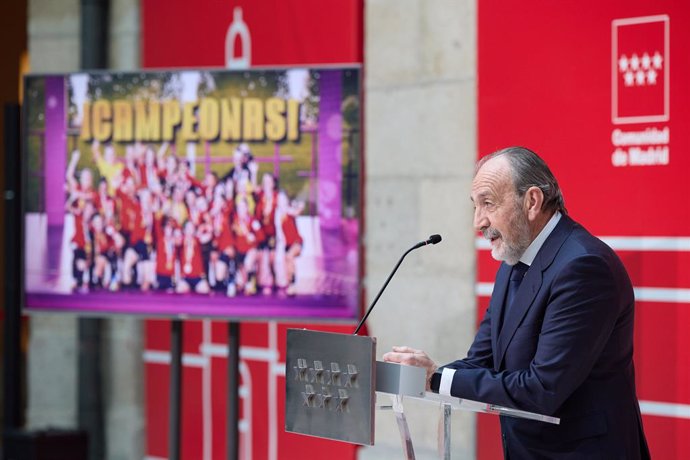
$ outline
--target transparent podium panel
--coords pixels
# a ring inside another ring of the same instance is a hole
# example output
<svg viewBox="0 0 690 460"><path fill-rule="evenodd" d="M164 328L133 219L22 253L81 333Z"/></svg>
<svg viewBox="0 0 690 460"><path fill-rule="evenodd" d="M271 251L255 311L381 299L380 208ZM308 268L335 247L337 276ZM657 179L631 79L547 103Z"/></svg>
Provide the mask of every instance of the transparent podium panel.
<svg viewBox="0 0 690 460"><path fill-rule="evenodd" d="M415 456L413 442L408 423L403 401L411 399L438 406L439 427L438 450L439 458L446 460L451 459L451 429L452 415L454 411L465 411L514 417L538 421L545 423L560 424L560 419L545 415L481 402L439 395L428 391L422 396L406 396L377 392L377 410L382 411L392 411L395 416L401 440L403 456L406 460L415 460Z"/></svg>
<svg viewBox="0 0 690 460"><path fill-rule="evenodd" d="M392 411L395 416L400 435L404 458L408 460L415 460L414 447L404 407L405 400L414 400L437 406L439 419L438 457L446 460L451 458L451 424L453 411L466 411L514 417L538 421L543 423L560 424L559 418L482 402L445 396L429 392L419 392L419 386L425 387L425 372L420 369L421 373L408 369L395 369L395 366L406 367L389 363L377 362L377 377L384 373L391 374L396 378L389 377L377 380L377 409L383 411Z"/></svg>
<svg viewBox="0 0 690 460"><path fill-rule="evenodd" d="M465 399L443 396L430 392L426 392L424 397L419 399L423 399L431 403L435 403L449 406L454 410L460 410L499 415L508 416L539 421L547 423L556 424L560 424L560 419L555 417L496 405Z"/></svg>

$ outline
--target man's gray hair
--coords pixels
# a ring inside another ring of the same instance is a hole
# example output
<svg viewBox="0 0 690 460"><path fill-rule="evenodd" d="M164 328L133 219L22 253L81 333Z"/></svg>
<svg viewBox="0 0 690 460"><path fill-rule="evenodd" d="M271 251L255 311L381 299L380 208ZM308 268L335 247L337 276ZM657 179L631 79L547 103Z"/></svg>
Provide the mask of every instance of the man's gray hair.
<svg viewBox="0 0 690 460"><path fill-rule="evenodd" d="M490 154L480 159L476 164L475 175L486 162L496 157L505 156L508 160L515 187L518 197L522 198L530 187L538 187L542 192L544 196L543 210L552 211L558 211L567 216L567 211L562 193L555 177L545 162L535 152L523 147L509 147Z"/></svg>

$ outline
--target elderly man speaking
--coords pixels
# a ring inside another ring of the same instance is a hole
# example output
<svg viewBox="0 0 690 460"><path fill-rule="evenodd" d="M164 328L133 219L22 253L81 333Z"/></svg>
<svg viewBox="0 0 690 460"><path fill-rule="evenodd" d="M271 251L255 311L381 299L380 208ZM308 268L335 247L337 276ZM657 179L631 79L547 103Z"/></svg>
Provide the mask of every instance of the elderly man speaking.
<svg viewBox="0 0 690 460"><path fill-rule="evenodd" d="M512 146L487 156L478 162L470 196L474 204L474 226L491 242L492 257L503 262L498 270L490 303L466 358L440 367L422 351L406 347L394 347L383 360L427 368L429 390L442 394L553 415L561 419L560 426L501 416L504 457L512 459L641 459L649 457L636 395L633 356L634 297L631 283L622 263L611 249L568 216L558 183L545 162L531 150Z"/></svg>

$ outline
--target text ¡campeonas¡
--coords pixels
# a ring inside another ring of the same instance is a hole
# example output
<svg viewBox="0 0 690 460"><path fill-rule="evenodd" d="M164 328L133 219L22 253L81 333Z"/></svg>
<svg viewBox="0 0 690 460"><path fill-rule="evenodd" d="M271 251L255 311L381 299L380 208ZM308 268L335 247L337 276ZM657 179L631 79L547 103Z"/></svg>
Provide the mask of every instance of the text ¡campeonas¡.
<svg viewBox="0 0 690 460"><path fill-rule="evenodd" d="M298 100L275 98L260 99L256 98L203 98L199 101L182 103L176 100L156 101L134 100L117 100L111 101L102 99L83 104L83 119L80 136L82 140L129 142L134 141L150 142L173 141L178 130L181 138L186 141L213 141L217 139L236 142L245 141L299 141L299 120L300 104Z"/></svg>

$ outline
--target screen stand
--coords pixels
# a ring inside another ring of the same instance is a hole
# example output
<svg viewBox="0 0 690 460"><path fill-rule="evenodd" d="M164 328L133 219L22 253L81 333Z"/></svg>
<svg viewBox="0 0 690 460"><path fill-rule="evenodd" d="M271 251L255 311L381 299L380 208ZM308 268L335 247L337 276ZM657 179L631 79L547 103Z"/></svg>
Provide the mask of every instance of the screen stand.
<svg viewBox="0 0 690 460"><path fill-rule="evenodd" d="M5 317L3 322L4 338L3 357L4 361L3 390L3 434L20 428L22 424L22 388L21 384L22 366L22 355L21 290L23 273L21 269L21 229L25 222L21 214L20 187L21 170L20 151L20 115L19 106L15 104L5 104L4 111L5 183L4 197L5 201L5 218L7 222L15 221L15 224L6 226L4 234L5 238L4 244L6 268L5 273L5 290L4 305Z"/></svg>
<svg viewBox="0 0 690 460"><path fill-rule="evenodd" d="M168 447L170 460L180 460L181 432L181 405L182 383L182 365L183 331L183 321L178 319L171 320L171 354L170 373L169 396L169 432Z"/></svg>
<svg viewBox="0 0 690 460"><path fill-rule="evenodd" d="M228 323L228 392L227 396L228 400L227 439L227 460L237 460L239 457L239 389L240 375L239 368L240 364L239 360L240 338L240 323L232 321Z"/></svg>

